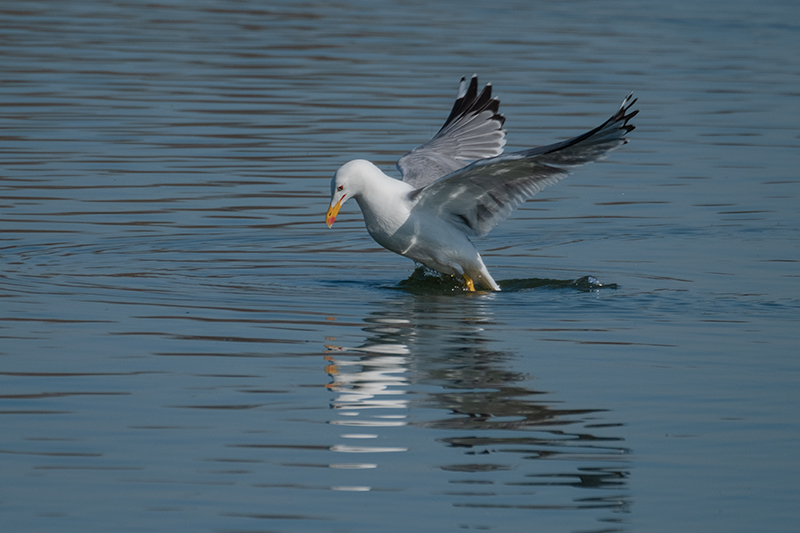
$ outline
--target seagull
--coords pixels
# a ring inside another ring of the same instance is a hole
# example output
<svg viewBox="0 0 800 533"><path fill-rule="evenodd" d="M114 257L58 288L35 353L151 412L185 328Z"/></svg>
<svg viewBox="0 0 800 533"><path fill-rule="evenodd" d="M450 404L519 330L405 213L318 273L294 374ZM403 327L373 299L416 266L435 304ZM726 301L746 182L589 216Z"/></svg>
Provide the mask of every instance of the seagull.
<svg viewBox="0 0 800 533"><path fill-rule="evenodd" d="M368 234L381 246L438 272L462 278L468 291L475 291L476 286L495 291L500 290L469 237L485 237L495 225L509 217L515 208L544 188L566 177L576 167L602 158L627 142L626 134L635 128L629 122L639 111L631 109L636 101L632 94L625 98L617 112L601 125L581 135L545 146L504 154L505 137L504 116L499 113L499 99L492 97L492 84L487 84L478 94L478 77L474 74L471 79L462 78L453 108L441 129L428 141L402 156L397 163L402 179L390 177L369 161L358 159L346 163L337 170L331 182L331 198L326 217L327 227L332 227L343 204L352 197L361 209Z"/></svg>

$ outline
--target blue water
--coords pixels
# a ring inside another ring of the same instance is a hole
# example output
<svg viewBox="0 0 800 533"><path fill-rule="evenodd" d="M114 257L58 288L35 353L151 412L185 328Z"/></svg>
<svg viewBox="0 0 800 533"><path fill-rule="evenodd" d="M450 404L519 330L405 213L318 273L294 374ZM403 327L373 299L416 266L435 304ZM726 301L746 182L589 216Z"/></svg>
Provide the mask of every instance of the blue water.
<svg viewBox="0 0 800 533"><path fill-rule="evenodd" d="M4 531L270 531L371 532L484 530L510 532L797 531L800 493L800 283L799 69L800 13L794 2L476 2L176 2L4 2L0 10L0 527ZM413 275L414 263L379 248L367 235L357 206L347 203L332 231L324 225L331 175L347 159L368 158L389 173L400 155L429 138L447 117L460 77L474 73L494 85L514 150L567 138L602 123L632 91L641 110L629 145L537 195L476 245L504 292L467 294L437 280Z"/></svg>

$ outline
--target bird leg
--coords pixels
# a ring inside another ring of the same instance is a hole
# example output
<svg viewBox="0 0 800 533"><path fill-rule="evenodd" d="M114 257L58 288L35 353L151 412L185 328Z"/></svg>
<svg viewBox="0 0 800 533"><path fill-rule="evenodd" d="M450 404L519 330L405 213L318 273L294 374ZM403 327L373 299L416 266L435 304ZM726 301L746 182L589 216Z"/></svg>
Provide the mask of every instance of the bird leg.
<svg viewBox="0 0 800 533"><path fill-rule="evenodd" d="M475 292L475 289L473 281L468 275L464 274L462 274L463 277L465 281L467 287L470 292Z"/></svg>

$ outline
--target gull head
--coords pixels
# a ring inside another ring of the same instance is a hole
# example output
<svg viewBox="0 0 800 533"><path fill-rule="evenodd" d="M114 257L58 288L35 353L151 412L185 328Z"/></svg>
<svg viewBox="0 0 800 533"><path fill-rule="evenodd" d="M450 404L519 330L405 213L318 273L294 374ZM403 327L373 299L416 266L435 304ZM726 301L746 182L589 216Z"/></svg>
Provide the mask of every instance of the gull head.
<svg viewBox="0 0 800 533"><path fill-rule="evenodd" d="M333 225L342 206L348 199L360 196L369 177L376 172L382 173L377 167L368 161L364 160L353 160L341 166L336 172L331 181L331 198L329 207L326 217L326 223L329 228Z"/></svg>

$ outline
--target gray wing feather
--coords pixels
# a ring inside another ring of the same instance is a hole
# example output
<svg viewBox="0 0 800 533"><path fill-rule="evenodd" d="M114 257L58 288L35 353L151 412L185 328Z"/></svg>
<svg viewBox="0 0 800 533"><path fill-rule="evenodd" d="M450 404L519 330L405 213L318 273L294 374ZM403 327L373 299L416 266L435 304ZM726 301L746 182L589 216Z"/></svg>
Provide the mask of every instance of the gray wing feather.
<svg viewBox="0 0 800 533"><path fill-rule="evenodd" d="M499 114L499 100L491 97L491 84L487 84L479 95L477 75L474 75L469 82L462 78L457 99L449 116L442 127L432 139L408 153L399 159L397 165L405 181L415 187L424 187L474 161L500 155L505 144L505 132L502 128L505 118Z"/></svg>
<svg viewBox="0 0 800 533"><path fill-rule="evenodd" d="M629 111L636 101L631 95L625 99L617 112L603 124L584 134L562 142L482 160L473 163L424 188L412 192L412 198L416 197L418 208L433 210L441 218L447 220L469 235L483 236L487 234L495 225L509 216L522 202L531 197L548 185L553 184L567 176L573 168L600 159L627 142L626 134L635 128L629 122L639 111Z"/></svg>

